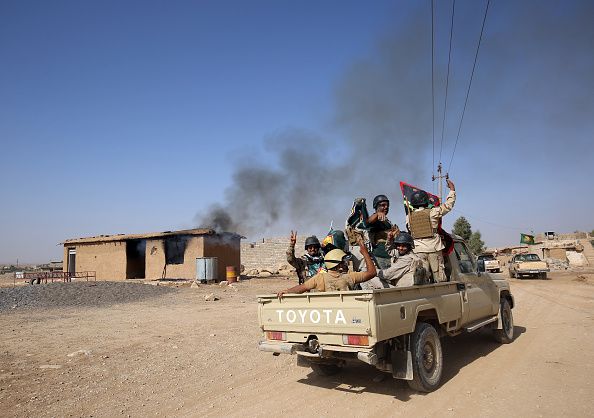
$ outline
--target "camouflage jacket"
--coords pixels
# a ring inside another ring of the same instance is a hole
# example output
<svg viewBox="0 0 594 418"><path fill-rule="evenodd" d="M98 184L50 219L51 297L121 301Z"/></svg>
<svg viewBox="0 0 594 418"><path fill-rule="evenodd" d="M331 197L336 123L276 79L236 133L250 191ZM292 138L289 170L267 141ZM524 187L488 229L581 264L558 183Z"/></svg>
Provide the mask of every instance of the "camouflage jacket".
<svg viewBox="0 0 594 418"><path fill-rule="evenodd" d="M313 258L307 255L304 255L298 259L295 255L295 248L294 244L290 244L286 252L287 262L296 269L296 271L300 284L304 283L304 281L312 277L320 271L320 270L324 270L323 256Z"/></svg>

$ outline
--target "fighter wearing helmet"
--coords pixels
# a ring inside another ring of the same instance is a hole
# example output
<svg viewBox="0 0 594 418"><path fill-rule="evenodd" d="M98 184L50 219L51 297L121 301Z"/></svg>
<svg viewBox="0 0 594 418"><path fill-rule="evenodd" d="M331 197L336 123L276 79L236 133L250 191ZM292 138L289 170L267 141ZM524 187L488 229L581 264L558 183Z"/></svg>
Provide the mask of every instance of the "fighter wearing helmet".
<svg viewBox="0 0 594 418"><path fill-rule="evenodd" d="M440 235L437 232L440 220L443 216L451 211L455 203L456 197L455 186L451 180L447 178L447 185L450 190L444 203L437 207L429 208L429 198L426 192L421 190L414 192L409 202L413 209L407 215L407 227L411 234L414 240L414 251L421 259L425 267L432 275L433 279L437 282L446 280L444 269L444 265L443 256L441 252L444 248Z"/></svg>
<svg viewBox="0 0 594 418"><path fill-rule="evenodd" d="M377 272L370 255L365 246L362 239L359 236L359 244L361 248L361 252L368 266L368 271L362 272L348 272L348 256L342 249L334 249L328 252L325 257L325 266L327 271L322 270L317 274L303 283L286 290L278 292L276 296L281 297L287 293L303 293L307 291L314 290L322 292L327 291L339 291L352 290L356 284L364 282L374 277Z"/></svg>
<svg viewBox="0 0 594 418"><path fill-rule="evenodd" d="M388 232L391 230L398 230L398 227L390 222L387 217L389 210L390 202L386 195L377 195L373 200L373 207L376 211L364 222L367 224L369 232L369 239L371 244L372 254L377 264L380 269L387 268L390 266L390 256L386 250L386 243L388 236Z"/></svg>
<svg viewBox="0 0 594 418"><path fill-rule="evenodd" d="M321 246L317 237L313 236L307 237L305 241L305 249L306 253L300 258L296 258L295 253L295 248L297 237L296 231L291 231L290 244L286 252L287 262L296 269L297 274L300 284L304 283L306 279L312 277L324 268L324 258L321 252Z"/></svg>
<svg viewBox="0 0 594 418"><path fill-rule="evenodd" d="M388 241L387 249L393 257L391 266L386 269L378 271L378 279L388 282L391 286L400 287L404 287L423 284L427 284L427 273L419 256L413 253L414 243L412 236L405 232L400 232L395 239L391 236Z"/></svg>

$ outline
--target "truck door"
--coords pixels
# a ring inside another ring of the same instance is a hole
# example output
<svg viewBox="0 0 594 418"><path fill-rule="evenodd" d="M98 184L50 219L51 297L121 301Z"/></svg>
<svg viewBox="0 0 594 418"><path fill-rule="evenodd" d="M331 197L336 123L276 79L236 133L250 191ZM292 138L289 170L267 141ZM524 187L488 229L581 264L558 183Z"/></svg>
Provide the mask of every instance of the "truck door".
<svg viewBox="0 0 594 418"><path fill-rule="evenodd" d="M493 311L494 307L499 308L498 298L498 290L494 283L484 274L478 275L476 262L474 257L463 242L457 241L454 244L454 249L453 254L457 263L459 274L459 281L465 283L468 302L468 314L463 322L469 322L496 314L497 310ZM495 296L496 298L495 302L492 301Z"/></svg>

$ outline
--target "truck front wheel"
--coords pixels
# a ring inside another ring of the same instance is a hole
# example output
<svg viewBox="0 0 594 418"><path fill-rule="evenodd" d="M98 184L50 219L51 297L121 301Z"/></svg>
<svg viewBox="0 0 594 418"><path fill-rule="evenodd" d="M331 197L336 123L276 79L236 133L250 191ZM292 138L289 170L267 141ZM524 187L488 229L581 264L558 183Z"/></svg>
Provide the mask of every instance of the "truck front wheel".
<svg viewBox="0 0 594 418"><path fill-rule="evenodd" d="M513 341L514 333L513 314L509 303L507 299L503 298L500 302L500 314L502 325L502 329L495 329L493 333L496 341L502 344L508 344Z"/></svg>
<svg viewBox="0 0 594 418"><path fill-rule="evenodd" d="M443 366L443 360L441 344L438 333L432 325L422 322L418 322L412 336L411 343L413 374L413 380L408 381L409 387L417 391L424 392L431 392L439 386L441 378Z"/></svg>

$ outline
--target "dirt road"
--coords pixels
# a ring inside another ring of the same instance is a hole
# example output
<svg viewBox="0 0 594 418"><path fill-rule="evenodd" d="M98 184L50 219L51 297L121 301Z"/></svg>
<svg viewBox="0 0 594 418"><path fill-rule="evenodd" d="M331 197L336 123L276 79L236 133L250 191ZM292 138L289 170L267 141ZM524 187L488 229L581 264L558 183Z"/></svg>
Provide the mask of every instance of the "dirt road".
<svg viewBox="0 0 594 418"><path fill-rule="evenodd" d="M32 309L12 308L0 314L0 415L5 416L267 416L276 415L299 416L396 416L408 414L415 416L590 416L594 406L594 282L594 274L553 273L550 280L510 280L517 305L514 311L517 338L511 345L498 346L487 331L443 340L445 364L443 386L431 394L420 394L410 391L405 382L397 381L364 364L347 368L339 375L328 378L316 377L309 369L296 366L296 358L289 356L275 356L257 351L256 344L260 336L257 328L255 295L283 289L289 284L283 279L255 279L239 283L236 290L215 285L178 289L140 300L106 305L71 303L66 307L48 307ZM214 292L221 300L206 302L203 296Z"/></svg>

